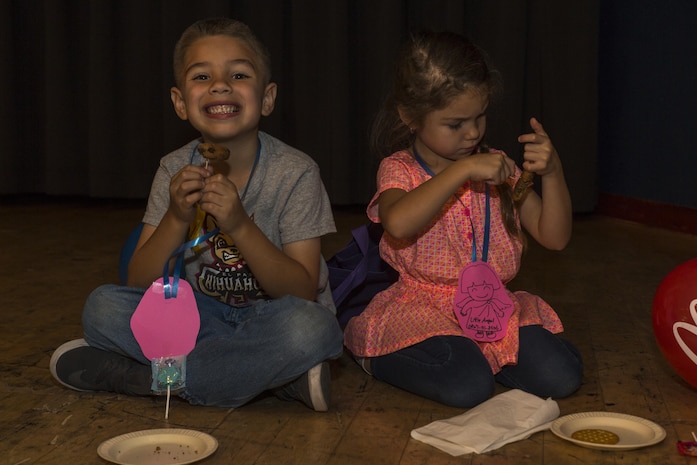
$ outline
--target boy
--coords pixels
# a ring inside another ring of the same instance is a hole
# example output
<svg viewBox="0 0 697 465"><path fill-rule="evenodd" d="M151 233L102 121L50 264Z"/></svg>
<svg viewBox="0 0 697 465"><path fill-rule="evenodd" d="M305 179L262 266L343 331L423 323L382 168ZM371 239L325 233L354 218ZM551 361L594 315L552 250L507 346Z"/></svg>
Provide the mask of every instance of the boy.
<svg viewBox="0 0 697 465"><path fill-rule="evenodd" d="M329 370L326 361L342 353L342 334L335 317L325 264L321 256L320 236L335 231L330 204L316 165L307 155L258 130L259 119L272 113L278 87L271 82L268 53L246 25L228 18L197 21L185 31L174 49L175 86L170 90L175 112L200 132L202 137L164 157L154 179L144 219L144 227L129 265L127 288L110 285L100 287L89 296L83 314L84 338L66 343L54 352L50 364L53 377L69 388L86 391L112 391L135 395L151 395L151 368L134 337L128 323L146 288L161 275L163 266L182 243L218 229L214 236L184 253L186 278L194 289L201 322L195 349L188 355L186 388L178 394L193 404L239 407L268 389L283 399L298 399L318 412L329 409ZM230 150L228 160L208 163L196 149L202 141Z"/></svg>

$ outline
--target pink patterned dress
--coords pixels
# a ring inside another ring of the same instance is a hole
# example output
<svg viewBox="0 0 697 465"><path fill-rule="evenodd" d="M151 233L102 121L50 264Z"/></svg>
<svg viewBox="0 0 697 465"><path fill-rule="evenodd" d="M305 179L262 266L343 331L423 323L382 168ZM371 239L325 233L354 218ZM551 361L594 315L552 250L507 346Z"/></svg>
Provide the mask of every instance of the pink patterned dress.
<svg viewBox="0 0 697 465"><path fill-rule="evenodd" d="M486 201L484 183L466 183L449 200L430 224L417 236L399 241L384 233L380 246L382 258L400 273L399 281L374 297L363 313L349 321L345 331L345 345L355 355L361 357L374 357L394 352L435 336L458 335L465 337L453 310L453 302L457 289L459 273L472 259L473 226L477 250L477 257L481 257ZM541 298L523 291L508 292L516 308L508 323L508 331L503 339L493 342L477 342L495 374L504 366L517 363L518 345L518 326L541 325L553 333L563 332L563 325L554 310ZM490 188L491 217L488 262L495 270L504 284L512 280L519 270L523 244L508 235L503 224L499 207L500 200L495 188ZM393 188L409 191L431 178L409 152L401 151L383 160L378 171L378 190L368 206L368 217L375 222L379 221L377 200L381 192ZM521 175L517 168L515 180Z"/></svg>

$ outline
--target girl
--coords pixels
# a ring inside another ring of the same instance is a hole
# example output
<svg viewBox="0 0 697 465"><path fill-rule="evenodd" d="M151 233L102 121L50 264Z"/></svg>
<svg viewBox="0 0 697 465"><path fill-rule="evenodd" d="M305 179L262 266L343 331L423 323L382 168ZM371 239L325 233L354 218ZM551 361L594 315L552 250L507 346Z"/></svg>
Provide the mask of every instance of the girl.
<svg viewBox="0 0 697 465"><path fill-rule="evenodd" d="M423 33L412 39L399 58L393 90L375 123L373 134L375 150L393 154L383 160L378 171L377 190L366 211L372 221L382 223L385 231L380 246L382 257L401 274L397 283L376 296L362 314L349 321L345 333L345 344L366 371L378 379L447 405L469 408L491 397L496 382L544 397L566 397L577 389L582 379L582 363L576 348L556 335L564 329L557 315L543 299L525 292L511 292L500 286L504 296L496 296L497 311L511 307L505 321L497 318L495 326L472 328L472 316L463 310L463 303L475 300L461 293L469 287L464 267L474 261L487 263L504 284L513 279L519 268L524 241L521 225L543 246L557 250L564 248L570 239L572 218L571 203L559 157L543 127L534 117L530 121L533 132L517 139L525 145L523 168L542 177L542 198L532 190L515 203L511 191L522 172L502 151L488 150L483 144L489 100L497 85L497 75L488 65L482 52L464 37L451 33Z"/></svg>

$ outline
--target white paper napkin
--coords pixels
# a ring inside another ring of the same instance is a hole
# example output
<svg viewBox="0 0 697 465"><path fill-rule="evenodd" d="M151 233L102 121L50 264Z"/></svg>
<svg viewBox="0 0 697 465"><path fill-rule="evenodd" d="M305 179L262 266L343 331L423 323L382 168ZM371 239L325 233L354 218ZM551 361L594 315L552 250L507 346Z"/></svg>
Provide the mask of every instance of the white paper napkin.
<svg viewBox="0 0 697 465"><path fill-rule="evenodd" d="M560 412L557 402L551 399L546 400L520 390L514 389L496 396L458 416L448 419L435 421L410 432L413 438L438 448L454 456L470 453L482 453L497 449L508 443L528 438L532 433L549 429L553 420L559 417Z"/></svg>

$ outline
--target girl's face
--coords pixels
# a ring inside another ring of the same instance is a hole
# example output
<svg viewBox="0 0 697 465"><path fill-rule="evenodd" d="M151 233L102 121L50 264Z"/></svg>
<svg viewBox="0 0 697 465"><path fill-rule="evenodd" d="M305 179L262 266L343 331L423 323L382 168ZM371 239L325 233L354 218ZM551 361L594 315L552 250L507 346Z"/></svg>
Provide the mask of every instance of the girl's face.
<svg viewBox="0 0 697 465"><path fill-rule="evenodd" d="M475 153L485 133L486 127L486 111L489 102L487 94L476 89L472 89L463 93L451 101L447 107L427 114L422 124L416 128L416 142L419 153L426 158L438 157L448 162L455 161Z"/></svg>
<svg viewBox="0 0 697 465"><path fill-rule="evenodd" d="M267 116L273 109L276 93L276 84L265 84L260 62L250 49L239 39L222 35L202 37L191 44L185 55L183 73L182 88L172 88L171 96L176 112L181 119L188 120L202 135L204 140L221 144L247 134L255 136L261 115Z"/></svg>

